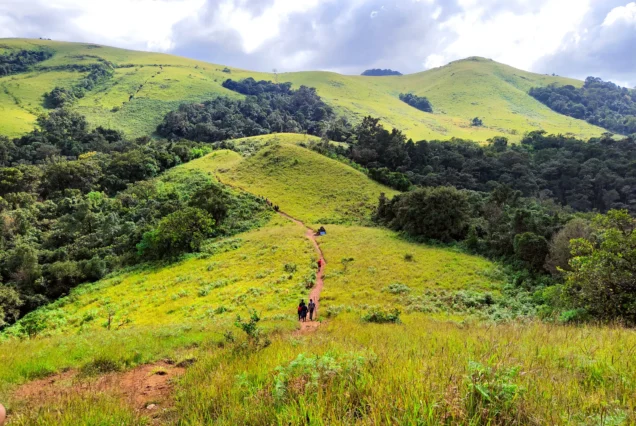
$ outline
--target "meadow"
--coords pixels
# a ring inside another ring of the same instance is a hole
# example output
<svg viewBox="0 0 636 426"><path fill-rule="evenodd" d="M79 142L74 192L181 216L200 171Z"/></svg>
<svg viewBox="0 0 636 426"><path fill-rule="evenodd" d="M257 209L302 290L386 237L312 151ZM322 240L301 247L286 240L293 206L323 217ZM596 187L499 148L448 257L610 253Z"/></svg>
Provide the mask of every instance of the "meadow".
<svg viewBox="0 0 636 426"><path fill-rule="evenodd" d="M271 135L240 140L239 144L256 144L264 147L251 156L243 157L234 152L216 151L203 158L192 161L186 167L195 168L212 173L224 183L267 198L284 212L308 224L347 223L369 222L372 210L376 207L378 198L381 193L391 196L396 195L396 191L372 181L363 173L344 164L297 145L301 143L307 143L310 139L300 135Z"/></svg>
<svg viewBox="0 0 636 426"><path fill-rule="evenodd" d="M69 86L69 77L81 78L81 73L69 73L59 68L72 64L94 64L97 57L110 61L118 67L113 78L99 85L73 107L86 116L93 126L108 125L123 131L133 138L153 132L165 114L185 102L199 102L218 96L241 97L237 94L222 87L222 82L228 78L237 80L249 77L274 81L289 81L296 87L303 85L316 88L319 95L339 113L356 122L368 115L380 117L384 125L399 128L415 140L448 139L454 137L483 141L494 136L503 135L514 141L520 140L524 132L541 129L551 133L571 133L577 137L586 138L602 134L605 130L554 112L527 94L530 87L554 83L581 86L581 81L526 72L483 58L469 58L423 72L402 76L380 77L353 76L321 71L289 72L274 74L243 70L164 54L131 51L90 44L35 40L5 39L0 43L5 50L13 49L47 47L57 52L52 58L38 65L39 71L23 75L0 78L0 87L6 87L9 93L0 94L0 130L9 137L30 131L38 113L42 113L42 95L57 86ZM429 97L433 105L433 113L426 113L411 107L397 98L402 91ZM469 124L475 116L482 118L485 126L475 127Z"/></svg>

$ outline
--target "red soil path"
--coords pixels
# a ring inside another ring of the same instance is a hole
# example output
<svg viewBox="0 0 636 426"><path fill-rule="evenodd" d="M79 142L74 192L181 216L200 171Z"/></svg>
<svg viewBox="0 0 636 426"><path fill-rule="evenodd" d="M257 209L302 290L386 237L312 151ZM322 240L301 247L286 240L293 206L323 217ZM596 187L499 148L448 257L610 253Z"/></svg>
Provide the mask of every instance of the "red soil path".
<svg viewBox="0 0 636 426"><path fill-rule="evenodd" d="M320 295L324 285L323 279L324 275L325 263L326 263L323 252L320 248L316 238L315 231L305 225L302 221L298 220L283 212L279 211L278 213L282 216L307 229L305 235L312 243L321 260L319 269L316 278L316 282L309 295L309 299L315 300L316 308L314 315L314 319L318 318L320 299ZM308 321L304 322L300 322L301 328L300 332L306 332L313 331L321 324L317 321Z"/></svg>

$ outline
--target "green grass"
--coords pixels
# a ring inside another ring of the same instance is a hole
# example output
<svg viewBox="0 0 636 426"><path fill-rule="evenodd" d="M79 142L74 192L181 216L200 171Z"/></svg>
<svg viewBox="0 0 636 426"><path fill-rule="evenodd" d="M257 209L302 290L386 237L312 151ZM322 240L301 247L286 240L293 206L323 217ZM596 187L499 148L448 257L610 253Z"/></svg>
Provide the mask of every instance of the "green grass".
<svg viewBox="0 0 636 426"><path fill-rule="evenodd" d="M294 144L306 140L300 135L271 135L265 137L249 138L254 142L264 144L271 143L250 157L242 159L236 153L216 152L190 163L186 167L199 168L219 176L222 182L269 199L283 211L307 223L346 223L368 221L382 191L390 197L398 192L371 180L362 173L346 165Z"/></svg>
<svg viewBox="0 0 636 426"><path fill-rule="evenodd" d="M327 227L328 234L319 239L328 266L325 278L325 288L322 294L323 315L326 310L334 312L345 310L359 311L375 305L398 307L405 310L404 302L410 301L417 305L418 298L425 297L427 292L468 290L476 292L499 294L503 281L503 275L493 263L485 259L442 248L435 248L406 241L394 232L381 228L368 228L357 226L332 226ZM390 286L398 284L405 286L404 291L390 291Z"/></svg>
<svg viewBox="0 0 636 426"><path fill-rule="evenodd" d="M41 322L47 326L42 335L75 333L107 328L110 316L111 329L205 322L210 323L223 322L252 308L260 312L265 322L280 323L293 327L295 315L294 307L306 294L305 281L315 266L316 256L313 248L305 237L303 228L286 219L276 216L266 226L260 229L204 245L203 253L177 263L158 267L151 265L77 288L68 296L40 311ZM290 269L286 270L285 265L295 265Z"/></svg>
<svg viewBox="0 0 636 426"><path fill-rule="evenodd" d="M310 71L278 74L279 81L290 81L296 87L302 84L317 88L319 94L340 113L356 121L367 115L379 116L385 125L398 127L415 140L458 137L483 141L490 137L503 134L514 141L519 140L525 131L543 129L550 133L570 133L583 138L601 135L602 129L554 112L527 94L530 87L547 85L552 83L582 85L581 81L526 72L482 58L468 58L439 68L403 76L379 77L347 76L328 72ZM2 39L0 43L5 49L48 47L56 52L54 57L40 64L40 68L79 63L94 63L97 56L119 65L135 65L130 68L118 68L113 78L92 91L75 106L95 126L109 124L131 136L142 136L154 130L167 111L174 109L182 102L198 102L221 95L236 97L241 96L222 87L222 82L228 78L239 79L249 77L274 81L273 74L242 70L230 67L231 73L222 73L223 66L165 54L133 51L89 44L19 39ZM68 73L53 71L32 74L29 78L30 84L12 88L14 95L25 102L29 112L13 104L11 99L0 95L0 131L12 137L30 130L43 94L56 85L69 85ZM399 92L411 92L431 99L435 113L424 113L398 100ZM484 127L471 127L468 122L477 115L484 120ZM16 76L0 78L0 87L11 82ZM113 107L121 107L120 111L112 113ZM135 94L135 98L128 102L130 94Z"/></svg>

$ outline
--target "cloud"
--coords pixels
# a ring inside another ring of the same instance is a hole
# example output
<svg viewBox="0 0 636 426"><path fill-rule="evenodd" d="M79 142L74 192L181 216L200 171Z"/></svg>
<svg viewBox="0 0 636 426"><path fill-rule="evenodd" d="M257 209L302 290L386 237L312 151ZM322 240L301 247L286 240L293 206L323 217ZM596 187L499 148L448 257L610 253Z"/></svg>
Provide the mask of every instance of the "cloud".
<svg viewBox="0 0 636 426"><path fill-rule="evenodd" d="M92 42L143 50L158 50L226 65L265 71L277 68L282 72L299 70L318 69L357 74L368 68L393 68L405 73L419 71L470 56L483 56L520 68L582 78L590 74L634 83L636 2L627 0L221 0L112 0L108 2L77 0L0 0L0 37L48 37L61 40Z"/></svg>
<svg viewBox="0 0 636 426"><path fill-rule="evenodd" d="M606 80L611 80L621 85L631 87L636 86L636 2L627 3L614 1L595 5L586 16L584 24L579 29L568 34L564 41L557 51L538 60L535 67L539 72L553 73L570 76L581 79L590 76L600 77Z"/></svg>

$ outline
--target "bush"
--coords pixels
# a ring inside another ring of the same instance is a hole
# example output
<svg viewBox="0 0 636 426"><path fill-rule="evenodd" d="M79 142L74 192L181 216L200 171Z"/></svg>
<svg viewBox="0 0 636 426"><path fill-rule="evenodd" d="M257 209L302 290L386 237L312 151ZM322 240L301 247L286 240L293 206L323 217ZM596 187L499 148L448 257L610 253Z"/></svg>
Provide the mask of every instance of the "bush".
<svg viewBox="0 0 636 426"><path fill-rule="evenodd" d="M213 230L215 222L213 218L206 212L198 208L188 207L168 215L161 220L157 228L153 231L145 233L142 240L137 246L140 255L157 258L168 257L174 257L187 252L195 252L199 250L203 241L210 235Z"/></svg>
<svg viewBox="0 0 636 426"><path fill-rule="evenodd" d="M470 206L467 194L453 187L440 187L434 188L424 187L405 194L396 195L388 204L385 199L381 199L377 212L377 218L395 230L403 230L413 235L443 241L450 241L454 239L460 239L466 234L469 218Z"/></svg>
<svg viewBox="0 0 636 426"><path fill-rule="evenodd" d="M468 373L465 379L467 389L466 404L467 416L471 424L492 424L496 425L515 424L527 424L529 419L524 413L520 412L520 402L525 392L524 388L516 384L515 381L519 374L519 367L503 368L496 368L487 366L474 362L469 362Z"/></svg>
<svg viewBox="0 0 636 426"><path fill-rule="evenodd" d="M425 97L421 97L410 93L405 94L400 92L399 99L413 107L422 111L432 113L433 111L432 106L429 100Z"/></svg>
<svg viewBox="0 0 636 426"><path fill-rule="evenodd" d="M401 313L399 309L395 308L391 310L379 307L373 307L366 313L362 316L362 320L366 322L375 323L401 323L400 316Z"/></svg>
<svg viewBox="0 0 636 426"><path fill-rule="evenodd" d="M411 288L406 285L399 283L394 283L382 289L383 292L387 292L393 294L405 294L411 292Z"/></svg>

